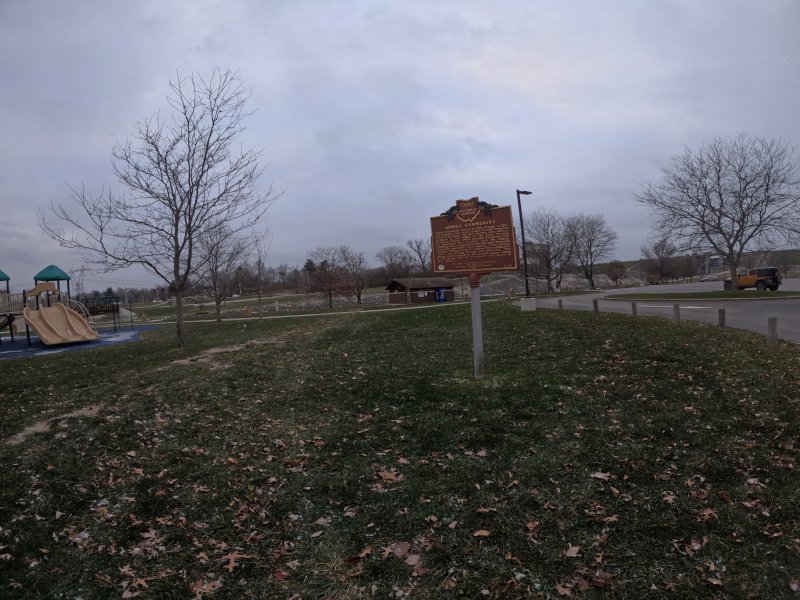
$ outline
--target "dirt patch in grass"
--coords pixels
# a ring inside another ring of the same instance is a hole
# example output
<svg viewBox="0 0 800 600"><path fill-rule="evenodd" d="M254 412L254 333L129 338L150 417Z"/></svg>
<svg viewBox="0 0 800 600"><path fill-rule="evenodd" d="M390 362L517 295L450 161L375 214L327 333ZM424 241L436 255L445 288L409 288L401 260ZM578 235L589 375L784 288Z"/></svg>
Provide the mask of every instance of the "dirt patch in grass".
<svg viewBox="0 0 800 600"><path fill-rule="evenodd" d="M220 360L219 355L228 354L256 348L260 346L269 345L284 346L290 338L297 338L311 335L319 332L319 328L313 329L309 327L272 336L267 338L251 340L246 342L206 349L193 356L172 361L171 365L186 365L201 364L207 366L211 371L230 368L234 365L230 362ZM162 371L169 368L169 366L163 366L156 370Z"/></svg>
<svg viewBox="0 0 800 600"><path fill-rule="evenodd" d="M69 418L86 417L96 417L102 407L100 404L86 407L48 419L37 422L27 427L19 433L5 440L5 443L9 445L17 445L23 442L30 436L37 433L44 433L50 430L54 422Z"/></svg>

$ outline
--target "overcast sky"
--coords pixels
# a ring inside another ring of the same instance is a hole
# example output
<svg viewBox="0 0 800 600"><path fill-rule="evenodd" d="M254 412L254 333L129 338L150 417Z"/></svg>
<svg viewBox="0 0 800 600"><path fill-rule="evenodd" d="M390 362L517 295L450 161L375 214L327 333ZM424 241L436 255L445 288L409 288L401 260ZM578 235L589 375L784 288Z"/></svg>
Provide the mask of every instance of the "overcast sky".
<svg viewBox="0 0 800 600"><path fill-rule="evenodd" d="M683 148L742 132L800 143L800 0L616 1L451 0L117 1L0 0L0 269L11 276L14 289L30 285L34 274L52 262L69 271L83 265L80 256L59 248L38 230L36 208L68 200L70 186L119 188L111 173L110 148L131 136L136 122L164 108L169 82L178 71L208 73L212 67L236 69L252 91L250 120L242 144L262 148L266 170L262 181L286 192L270 211L271 264L301 265L312 247L346 244L364 252L372 264L379 249L430 235L429 217L444 211L458 199L475 196L498 205L516 204L516 188L531 190L522 210L543 206L567 213L578 211L603 214L619 235L617 259L635 259L650 230L647 212L632 196ZM157 280L136 269L91 277L88 287L146 286Z"/></svg>

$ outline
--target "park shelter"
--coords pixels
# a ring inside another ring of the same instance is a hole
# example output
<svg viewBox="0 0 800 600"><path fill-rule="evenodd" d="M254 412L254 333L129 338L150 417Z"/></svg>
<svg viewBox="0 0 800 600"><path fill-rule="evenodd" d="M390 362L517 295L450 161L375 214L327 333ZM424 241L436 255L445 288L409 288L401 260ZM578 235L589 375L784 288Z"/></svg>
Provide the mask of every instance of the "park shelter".
<svg viewBox="0 0 800 600"><path fill-rule="evenodd" d="M61 290L60 285L61 281L67 281L67 297L70 297L70 286L69 282L71 277L61 269L54 265L49 265L34 276L34 283L43 282L56 282L59 294Z"/></svg>
<svg viewBox="0 0 800 600"><path fill-rule="evenodd" d="M389 303L396 304L405 304L437 302L437 295L445 301L451 302L455 300L454 286L451 280L441 277L435 278L405 278L395 279L385 288L389 293Z"/></svg>

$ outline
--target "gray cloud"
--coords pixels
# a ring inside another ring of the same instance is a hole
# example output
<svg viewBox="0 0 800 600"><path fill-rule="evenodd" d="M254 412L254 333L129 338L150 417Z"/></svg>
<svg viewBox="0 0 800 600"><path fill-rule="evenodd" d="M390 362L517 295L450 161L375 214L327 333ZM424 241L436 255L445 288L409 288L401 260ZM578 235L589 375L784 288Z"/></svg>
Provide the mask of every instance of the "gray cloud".
<svg viewBox="0 0 800 600"><path fill-rule="evenodd" d="M649 230L647 215L632 199L641 182L658 176L661 167L685 146L741 131L799 142L800 130L795 103L800 94L799 42L800 4L791 0L753 1L577 2L466 1L216 2L61 3L14 0L0 4L0 200L4 217L0 233L0 267L16 280L26 280L52 261L66 269L81 266L81 257L58 248L37 230L35 208L69 198L68 184L96 189L115 184L110 170L110 148L132 134L134 122L165 108L166 83L177 71L206 71L213 66L237 68L252 90L251 106L256 110L241 143L264 148L265 183L288 190L271 211L272 263L301 264L312 247L347 243L372 257L381 247L428 235L429 217L449 207L455 199L476 195L498 204L514 204L516 187L533 190L525 205L603 213L619 232L619 258L635 258ZM146 283L151 280L139 270L97 278L97 283Z"/></svg>

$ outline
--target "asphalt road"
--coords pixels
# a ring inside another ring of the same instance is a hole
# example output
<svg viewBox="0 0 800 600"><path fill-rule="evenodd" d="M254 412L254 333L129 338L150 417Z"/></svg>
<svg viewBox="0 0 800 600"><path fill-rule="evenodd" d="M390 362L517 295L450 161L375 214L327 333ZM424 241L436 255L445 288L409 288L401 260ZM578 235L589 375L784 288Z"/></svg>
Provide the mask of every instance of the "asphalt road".
<svg viewBox="0 0 800 600"><path fill-rule="evenodd" d="M766 335L769 317L777 317L777 332L779 338L800 344L800 299L742 300L726 301L678 301L681 319L717 324L719 308L725 309L726 326L747 330ZM577 310L593 310L593 299L599 299L599 311L631 314L632 308L630 302L608 299L615 295L629 293L664 293L708 291L720 291L723 282L706 282L599 291L595 293L561 297L564 309ZM673 300L637 300L638 315L673 318ZM785 279L780 289L784 291L800 291L800 278ZM537 308L558 308L558 298L537 298ZM749 290L744 290L741 295L746 298Z"/></svg>

